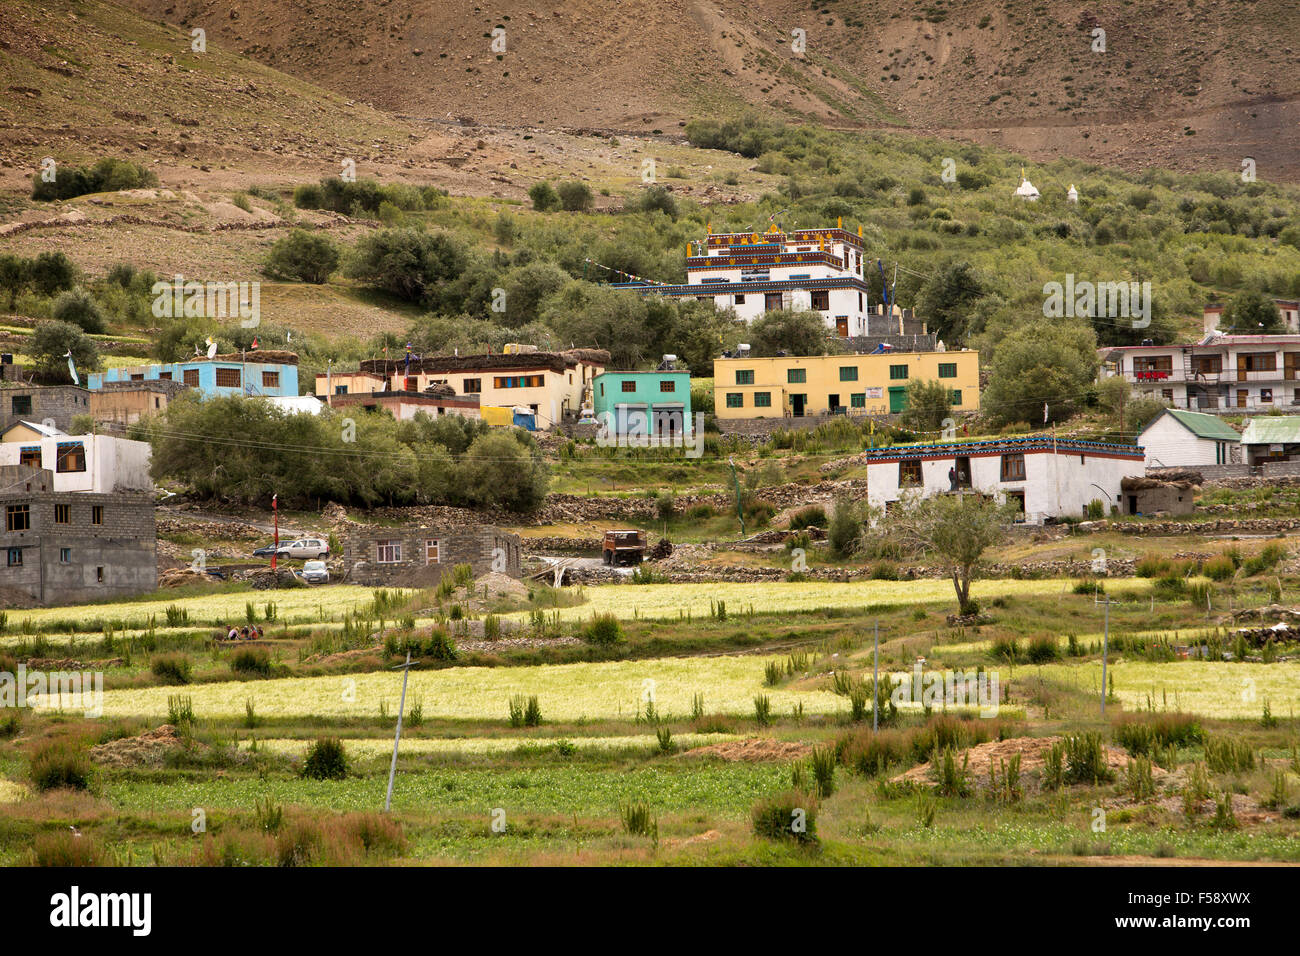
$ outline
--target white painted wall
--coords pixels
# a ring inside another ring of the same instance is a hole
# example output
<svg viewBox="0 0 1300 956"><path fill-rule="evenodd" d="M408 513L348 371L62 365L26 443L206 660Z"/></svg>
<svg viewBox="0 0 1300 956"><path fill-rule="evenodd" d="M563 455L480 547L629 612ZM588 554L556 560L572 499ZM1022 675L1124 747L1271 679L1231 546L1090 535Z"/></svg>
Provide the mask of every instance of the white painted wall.
<svg viewBox="0 0 1300 956"><path fill-rule="evenodd" d="M1146 454L1145 463L1147 467L1181 467L1197 465L1213 465L1217 463L1217 440L1198 437L1170 415L1162 415L1138 435L1138 444L1144 447ZM1233 448L1229 446L1227 461L1232 461ZM1240 443L1228 443L1232 446Z"/></svg>
<svg viewBox="0 0 1300 956"><path fill-rule="evenodd" d="M970 460L972 489L1005 500L1005 491L1025 491L1025 509L1028 520L1041 521L1044 517L1081 516L1086 506L1094 499L1101 499L1106 506L1120 505L1121 478L1146 474L1144 463L1136 460L1111 458L1079 453L1029 450L1025 452L1025 480L1001 481L1001 455L972 456ZM898 461L868 463L868 502L877 507L900 499ZM953 456L922 461L922 484L920 490L926 497L950 490L948 471L956 464Z"/></svg>
<svg viewBox="0 0 1300 956"><path fill-rule="evenodd" d="M0 465L19 464L21 449L39 444L42 451L41 467L53 472L53 490L60 492L84 492L107 493L126 490L153 491L154 486L150 476L151 448L148 443L108 436L87 434L78 436L61 436L44 438L37 442L20 442L0 444ZM86 470L82 472L57 472L58 444L71 441L80 441L85 451Z"/></svg>

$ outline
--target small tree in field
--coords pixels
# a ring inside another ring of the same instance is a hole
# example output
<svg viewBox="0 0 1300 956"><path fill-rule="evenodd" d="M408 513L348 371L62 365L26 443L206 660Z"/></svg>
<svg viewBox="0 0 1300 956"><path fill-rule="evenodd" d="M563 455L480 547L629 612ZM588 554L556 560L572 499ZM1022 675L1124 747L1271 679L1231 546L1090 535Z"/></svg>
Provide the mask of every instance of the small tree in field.
<svg viewBox="0 0 1300 956"><path fill-rule="evenodd" d="M934 555L946 566L955 590L961 614L975 613L979 606L970 599L970 586L984 551L1001 540L1014 520L1017 508L1011 503L1000 504L975 493L924 496L908 495L887 515L888 533L913 550Z"/></svg>
<svg viewBox="0 0 1300 956"><path fill-rule="evenodd" d="M944 420L950 417L952 409L952 391L943 382L914 379L907 386L907 403L901 417L901 424L906 428L927 431L939 431L943 426Z"/></svg>

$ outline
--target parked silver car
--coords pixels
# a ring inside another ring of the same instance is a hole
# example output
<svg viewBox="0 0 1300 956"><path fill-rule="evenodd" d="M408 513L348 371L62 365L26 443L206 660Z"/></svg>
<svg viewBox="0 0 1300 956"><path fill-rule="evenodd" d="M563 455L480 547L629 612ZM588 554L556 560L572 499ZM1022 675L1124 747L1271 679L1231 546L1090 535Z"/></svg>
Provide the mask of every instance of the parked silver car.
<svg viewBox="0 0 1300 956"><path fill-rule="evenodd" d="M309 560L304 564L302 575L303 580L309 583L328 583L329 579L329 573L326 564L323 560Z"/></svg>
<svg viewBox="0 0 1300 956"><path fill-rule="evenodd" d="M329 554L328 542L322 539L304 538L286 544L282 544L276 553L278 558L309 559L316 559L327 558Z"/></svg>

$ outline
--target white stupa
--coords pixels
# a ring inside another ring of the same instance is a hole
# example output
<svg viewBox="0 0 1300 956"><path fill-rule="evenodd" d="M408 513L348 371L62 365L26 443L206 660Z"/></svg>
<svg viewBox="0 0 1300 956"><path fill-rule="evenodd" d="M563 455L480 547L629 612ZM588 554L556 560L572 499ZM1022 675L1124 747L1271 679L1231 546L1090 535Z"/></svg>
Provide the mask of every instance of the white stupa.
<svg viewBox="0 0 1300 956"><path fill-rule="evenodd" d="M1067 193L1067 201L1071 203L1077 204L1079 199L1079 194L1074 184L1071 184Z"/></svg>
<svg viewBox="0 0 1300 956"><path fill-rule="evenodd" d="M1038 189L1031 184L1025 177L1023 167L1022 170L1022 179L1020 185L1015 191L1014 195L1018 198L1030 201L1037 201L1040 195Z"/></svg>

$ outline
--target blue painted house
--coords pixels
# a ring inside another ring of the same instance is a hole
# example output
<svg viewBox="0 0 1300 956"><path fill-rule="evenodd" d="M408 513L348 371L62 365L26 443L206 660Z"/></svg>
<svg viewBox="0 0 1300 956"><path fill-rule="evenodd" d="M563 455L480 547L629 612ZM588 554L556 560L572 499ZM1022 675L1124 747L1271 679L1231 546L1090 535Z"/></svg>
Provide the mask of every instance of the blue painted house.
<svg viewBox="0 0 1300 956"><path fill-rule="evenodd" d="M593 409L596 419L616 435L640 435L664 438L690 438L692 431L690 376L689 371L660 370L656 371L606 371L593 378Z"/></svg>
<svg viewBox="0 0 1300 956"><path fill-rule="evenodd" d="M279 351L254 351L245 355L238 353L217 355L210 359L204 356L181 362L115 368L87 375L87 388L93 391L102 389L106 383L167 379L177 381L196 389L205 397L240 395L249 396L299 396L298 357L295 353Z"/></svg>

